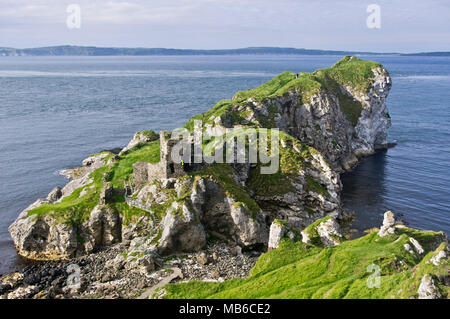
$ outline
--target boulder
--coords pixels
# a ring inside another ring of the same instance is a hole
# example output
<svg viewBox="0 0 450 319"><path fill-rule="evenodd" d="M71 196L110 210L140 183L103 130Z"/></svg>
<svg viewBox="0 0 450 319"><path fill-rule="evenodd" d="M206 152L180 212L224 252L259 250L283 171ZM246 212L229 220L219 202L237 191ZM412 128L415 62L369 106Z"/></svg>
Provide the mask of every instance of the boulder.
<svg viewBox="0 0 450 319"><path fill-rule="evenodd" d="M441 298L441 295L438 289L435 285L434 281L431 276L432 275L426 274L425 274L422 279L420 285L418 289L418 298L421 299L437 299Z"/></svg>
<svg viewBox="0 0 450 319"><path fill-rule="evenodd" d="M384 215L383 223L378 234L380 237L384 237L390 234L394 234L395 232L395 216L391 211L387 211Z"/></svg>
<svg viewBox="0 0 450 319"><path fill-rule="evenodd" d="M288 230L288 228L281 222L277 220L271 223L269 237L268 245L268 249L270 252L270 250L278 248L281 240L286 234Z"/></svg>
<svg viewBox="0 0 450 319"><path fill-rule="evenodd" d="M197 256L196 259L197 263L203 266L204 264L205 266L208 262L208 258L206 254L206 253L203 252Z"/></svg>
<svg viewBox="0 0 450 319"><path fill-rule="evenodd" d="M315 245L328 247L338 245L342 242L344 238L339 225L335 218L331 216L327 216L327 217L320 219L312 224L306 228L301 232L302 238L302 242Z"/></svg>
<svg viewBox="0 0 450 319"><path fill-rule="evenodd" d="M8 229L13 239L14 243L19 255L30 259L45 260L66 259L75 257L78 245L77 235L77 231L72 224L61 223L56 221L52 216L40 216L32 215L28 216L28 210L42 204L42 201L38 201L22 212L16 220Z"/></svg>
<svg viewBox="0 0 450 319"><path fill-rule="evenodd" d="M202 224L200 222L194 211L191 211L186 204L174 202L167 212L162 222L162 230L161 237L158 242L158 253L162 255L166 255L177 252L194 252L203 249L206 244L206 234Z"/></svg>
<svg viewBox="0 0 450 319"><path fill-rule="evenodd" d="M91 211L89 219L86 226L88 230L87 234L93 237L94 241L93 247L103 246L107 246L121 241L121 234L122 226L120 214L113 208L107 205L98 205Z"/></svg>
<svg viewBox="0 0 450 319"><path fill-rule="evenodd" d="M326 221L321 223L320 223L316 229L319 235L322 242L325 246L333 246L338 245L341 243L343 236L339 225L335 219L331 218Z"/></svg>
<svg viewBox="0 0 450 319"><path fill-rule="evenodd" d="M62 191L61 187L55 187L48 195L46 199L51 202L55 202L61 198L62 196Z"/></svg>
<svg viewBox="0 0 450 319"><path fill-rule="evenodd" d="M430 259L430 261L433 265L438 266L442 263L446 261L448 261L448 247L446 244L442 246L444 247L439 247L433 254L433 255Z"/></svg>
<svg viewBox="0 0 450 319"><path fill-rule="evenodd" d="M155 269L155 263L152 256L147 254L143 254L145 255L132 256L134 255L128 255L124 262L124 267L126 270L138 272L142 274L148 274L152 273Z"/></svg>
<svg viewBox="0 0 450 319"><path fill-rule="evenodd" d="M415 239L411 237L410 236L409 240L413 246L415 251L420 255L423 255L425 251L424 250L420 243Z"/></svg>

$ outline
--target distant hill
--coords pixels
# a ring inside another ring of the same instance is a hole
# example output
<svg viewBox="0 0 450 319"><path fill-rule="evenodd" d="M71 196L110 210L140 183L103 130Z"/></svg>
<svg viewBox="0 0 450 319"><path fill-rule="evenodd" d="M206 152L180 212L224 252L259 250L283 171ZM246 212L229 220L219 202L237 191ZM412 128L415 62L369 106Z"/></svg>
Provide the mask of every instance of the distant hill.
<svg viewBox="0 0 450 319"><path fill-rule="evenodd" d="M106 47L84 46L75 46L66 45L62 46L57 46L34 48L20 49L4 47L0 47L0 56L133 56L170 55L265 55L336 55L402 55L433 56L450 56L450 52L440 52L418 53L407 54L348 51L323 50L271 47L252 47L236 49L208 50L182 49L156 48L126 48Z"/></svg>
<svg viewBox="0 0 450 319"><path fill-rule="evenodd" d="M450 56L450 52L423 52L421 53L417 53L405 54L401 54L404 56Z"/></svg>

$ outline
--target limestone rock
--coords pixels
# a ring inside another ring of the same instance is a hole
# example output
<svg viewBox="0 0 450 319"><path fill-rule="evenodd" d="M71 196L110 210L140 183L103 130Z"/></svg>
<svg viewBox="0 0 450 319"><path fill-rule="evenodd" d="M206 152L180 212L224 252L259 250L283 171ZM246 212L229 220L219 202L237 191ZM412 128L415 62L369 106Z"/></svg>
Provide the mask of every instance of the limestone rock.
<svg viewBox="0 0 450 319"><path fill-rule="evenodd" d="M32 285L34 286L20 287L19 287L13 291L9 293L8 292L7 299L28 299L39 291L39 287Z"/></svg>
<svg viewBox="0 0 450 319"><path fill-rule="evenodd" d="M427 275L424 275L421 281L418 291L418 295L419 299L437 299L441 298L441 295L432 278L429 274L425 274Z"/></svg>
<svg viewBox="0 0 450 319"><path fill-rule="evenodd" d="M447 256L446 252L442 250L443 251L438 252L435 256L431 258L431 261L434 265L438 266L440 263L442 259L447 258Z"/></svg>
<svg viewBox="0 0 450 319"><path fill-rule="evenodd" d="M387 211L384 215L383 223L378 234L379 234L380 237L384 237L390 234L394 234L395 232L395 216L391 211Z"/></svg>
<svg viewBox="0 0 450 319"><path fill-rule="evenodd" d="M125 255L123 254L118 254L115 258L108 261L105 265L108 268L112 268L116 271L118 271L125 267L124 266L126 261Z"/></svg>
<svg viewBox="0 0 450 319"><path fill-rule="evenodd" d="M153 271L155 270L155 263L151 255L140 255L136 256L130 255L125 259L124 266L125 269L139 272L143 274L149 274Z"/></svg>
<svg viewBox="0 0 450 319"><path fill-rule="evenodd" d="M62 192L61 187L55 187L48 195L46 199L51 202L54 202L60 199L62 195Z"/></svg>
<svg viewBox="0 0 450 319"><path fill-rule="evenodd" d="M50 260L67 259L92 252L97 246L109 245L121 241L121 219L119 213L110 207L101 205L96 206L91 213L89 220L85 222L80 227L74 224L64 223L59 222L49 215L40 216L32 215L28 216L28 211L33 208L37 207L43 203L43 201L38 201L22 212L14 223L9 227L9 231L13 239L16 249L20 255L30 259L43 260Z"/></svg>
<svg viewBox="0 0 450 319"><path fill-rule="evenodd" d="M325 246L333 246L338 245L340 244L343 237L340 227L336 220L333 218L331 218L326 221L321 223L320 223L316 229L319 235L322 242Z"/></svg>
<svg viewBox="0 0 450 319"><path fill-rule="evenodd" d="M270 250L278 248L281 240L285 235L287 232L287 227L281 223L276 221L275 221L271 224L270 231L268 245L268 249Z"/></svg>
<svg viewBox="0 0 450 319"><path fill-rule="evenodd" d="M114 193L114 191L112 183L108 182L104 184L104 185L100 192L99 200L99 204L102 205L104 205L108 203L108 202L112 200Z"/></svg>
<svg viewBox="0 0 450 319"><path fill-rule="evenodd" d="M122 229L121 218L118 212L114 209L109 206L105 205L97 205L91 212L90 217L87 223L87 228L89 229L89 233L94 239L94 247L101 246L107 246L121 241L121 231Z"/></svg>
<svg viewBox="0 0 450 319"><path fill-rule="evenodd" d="M331 216L330 216L320 219L306 228L301 232L302 238L302 242L326 247L331 246L339 245L343 239L343 235L340 227L335 218Z"/></svg>
<svg viewBox="0 0 450 319"><path fill-rule="evenodd" d="M166 255L175 252L193 252L202 249L206 244L206 235L203 226L193 212L185 205L174 202L171 207L167 212L162 223L162 232L161 237L158 243L158 253Z"/></svg>
<svg viewBox="0 0 450 319"><path fill-rule="evenodd" d="M433 265L438 266L446 262L448 262L448 254L449 250L447 244L448 243L443 243L433 252L433 256L430 258L429 263L430 261Z"/></svg>
<svg viewBox="0 0 450 319"><path fill-rule="evenodd" d="M200 178L193 183L192 189L192 193L190 197L193 209L200 220L205 229L212 231L226 238L235 242L243 247L250 247L256 245L266 245L268 238L268 229L263 220L265 215L260 211L252 214L244 203L239 202L228 193L220 184L209 178Z"/></svg>
<svg viewBox="0 0 450 319"><path fill-rule="evenodd" d="M197 256L196 259L197 263L203 266L204 264L205 266L208 262L208 258L206 254L206 253L203 252Z"/></svg>
<svg viewBox="0 0 450 319"><path fill-rule="evenodd" d="M290 134L318 150L331 164L334 170L340 171L350 169L352 165L358 163L358 157L374 153L376 148L387 143L387 131L391 124L386 105L386 99L392 85L391 79L387 71L381 66L374 65L371 69L373 76L370 80L369 86L367 90L351 86L345 83L336 83L337 90L325 89L311 95L306 102L300 90L293 88L286 94L269 98L264 101L256 103L250 100L245 105L252 117L252 122L261 123L268 119L274 122L279 129ZM343 99L349 99L361 105L361 112L358 118L351 119L343 112L340 104ZM342 64L354 62L356 57L347 57L337 63ZM233 99L237 100L241 98L237 93ZM235 109L242 108L241 104Z"/></svg>
<svg viewBox="0 0 450 319"><path fill-rule="evenodd" d="M126 241L130 241L135 238L141 236L145 235L151 232L155 227L155 223L153 219L149 216L141 216L136 219L126 225L122 223L122 239Z"/></svg>
<svg viewBox="0 0 450 319"><path fill-rule="evenodd" d="M30 259L44 260L65 259L74 257L78 246L76 229L71 225L56 222L52 217L48 216L39 217L33 215L29 216L27 211L42 204L42 201L37 201L22 212L16 220L8 229L13 239L14 243L19 255L23 256Z"/></svg>
<svg viewBox="0 0 450 319"><path fill-rule="evenodd" d="M418 241L411 237L410 236L409 240L413 246L415 251L420 255L424 254L424 252L425 252L423 248Z"/></svg>

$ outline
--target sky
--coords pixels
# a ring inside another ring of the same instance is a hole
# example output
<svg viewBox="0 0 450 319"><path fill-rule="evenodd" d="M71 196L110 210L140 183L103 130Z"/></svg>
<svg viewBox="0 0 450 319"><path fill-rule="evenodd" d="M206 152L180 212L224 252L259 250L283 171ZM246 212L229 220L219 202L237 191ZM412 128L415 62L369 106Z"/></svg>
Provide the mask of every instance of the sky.
<svg viewBox="0 0 450 319"><path fill-rule="evenodd" d="M261 46L293 47L297 48L389 52L450 51L450 0L423 0L419 1L401 0L309 0L138 0L0 0L0 47L24 48L57 45L81 45L125 47L157 47L191 49L224 49ZM66 7L74 3L80 7L80 28L68 28L67 21L69 14ZM379 28L369 28L366 21L373 12L366 12L371 3L379 6Z"/></svg>

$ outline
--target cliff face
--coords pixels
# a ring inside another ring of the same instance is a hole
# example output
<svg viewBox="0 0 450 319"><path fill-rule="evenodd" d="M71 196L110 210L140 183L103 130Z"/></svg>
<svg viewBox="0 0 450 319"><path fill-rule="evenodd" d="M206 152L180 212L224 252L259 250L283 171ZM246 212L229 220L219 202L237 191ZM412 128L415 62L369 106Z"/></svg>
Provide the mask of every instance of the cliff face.
<svg viewBox="0 0 450 319"><path fill-rule="evenodd" d="M83 161L83 166L68 173L73 180L61 190L52 191L47 199L38 201L21 213L9 230L20 255L35 259L65 259L89 253L99 247L122 241L126 244L140 242L139 246L163 254L201 250L209 239L218 237L245 248L262 247L267 245L270 225L275 219L284 221L295 232L299 232L316 220L325 216L341 217L340 193L342 189L338 172L357 162L357 156L372 154L377 147L386 143L387 130L390 122L385 103L391 84L388 73L380 64L348 56L331 68L309 73L284 73L255 89L237 93L232 100L221 101L209 111L192 118L185 127L192 130L194 120L202 120L206 131L225 132L226 128L239 126L245 128L278 128L282 131L280 135L280 168L275 174L260 174L261 163L212 164L177 178L166 178L144 175L137 168L160 162L160 142L154 132L148 131L137 134L125 149L117 155L107 152L95 155ZM131 190L131 178L135 183Z"/></svg>

